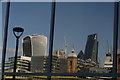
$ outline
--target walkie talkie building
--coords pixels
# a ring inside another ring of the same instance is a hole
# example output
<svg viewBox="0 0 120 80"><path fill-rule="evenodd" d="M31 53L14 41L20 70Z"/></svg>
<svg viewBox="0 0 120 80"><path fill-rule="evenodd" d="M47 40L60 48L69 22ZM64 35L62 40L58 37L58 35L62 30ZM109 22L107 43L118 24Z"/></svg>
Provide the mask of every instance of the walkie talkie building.
<svg viewBox="0 0 120 80"><path fill-rule="evenodd" d="M22 41L23 47L23 55L26 56L30 57L33 56L46 56L47 42L47 37L42 35L31 35L23 37Z"/></svg>

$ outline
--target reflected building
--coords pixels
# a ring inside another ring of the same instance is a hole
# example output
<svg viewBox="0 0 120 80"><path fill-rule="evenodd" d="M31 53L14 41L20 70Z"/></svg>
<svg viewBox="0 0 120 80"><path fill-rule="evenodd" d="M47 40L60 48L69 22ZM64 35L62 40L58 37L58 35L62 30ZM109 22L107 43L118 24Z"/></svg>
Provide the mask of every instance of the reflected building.
<svg viewBox="0 0 120 80"><path fill-rule="evenodd" d="M54 56L56 56L61 59L65 59L66 57L66 55L65 50L61 49L62 50L54 50L53 55Z"/></svg>
<svg viewBox="0 0 120 80"><path fill-rule="evenodd" d="M31 59L31 72L39 72L44 73L42 72L47 72L47 63L48 65L47 61L48 63L47 58L46 56L32 56Z"/></svg>
<svg viewBox="0 0 120 80"><path fill-rule="evenodd" d="M49 68L48 70L49 67L47 66L49 66L48 61L48 56L32 56L31 61L31 71L33 72L37 72L44 73L48 72ZM60 72L60 67L59 64L60 66L59 62L59 58L55 56L52 56L52 71L51 72L53 73Z"/></svg>
<svg viewBox="0 0 120 80"><path fill-rule="evenodd" d="M109 72L110 73L113 67L113 59L112 61L111 56L110 49L109 49L106 55L106 59L104 64L104 68L106 68Z"/></svg>
<svg viewBox="0 0 120 80"><path fill-rule="evenodd" d="M71 53L68 54L67 63L67 69L68 73L76 73L77 71L77 61L78 59L76 53L75 54L74 50L72 50Z"/></svg>
<svg viewBox="0 0 120 80"><path fill-rule="evenodd" d="M18 56L17 59L16 72L24 72L29 73L30 71L30 66L31 68L30 62L31 64L31 57L22 56ZM8 61L6 62L5 63L5 72L13 72L14 66L14 58L16 57L9 57Z"/></svg>
<svg viewBox="0 0 120 80"><path fill-rule="evenodd" d="M80 59L84 59L84 54L82 50L78 53L77 57Z"/></svg>
<svg viewBox="0 0 120 80"><path fill-rule="evenodd" d="M120 49L119 47L117 54L117 73L120 73ZM120 79L120 78L119 77L119 79Z"/></svg>
<svg viewBox="0 0 120 80"><path fill-rule="evenodd" d="M58 72L61 73L66 73L67 71L67 61L66 54L64 49L59 49L61 50L54 50L53 55L54 57L58 57L59 58L55 61L58 61L57 65L58 64L59 65L59 69Z"/></svg>
<svg viewBox="0 0 120 80"><path fill-rule="evenodd" d="M46 56L47 40L47 37L42 35L31 35L23 37L22 41L23 47L23 55L26 56L30 57L33 56Z"/></svg>
<svg viewBox="0 0 120 80"><path fill-rule="evenodd" d="M98 63L98 59L97 61L98 57L98 35L96 34L92 34L88 36L85 50L84 59L87 60L85 59L90 59L95 62Z"/></svg>

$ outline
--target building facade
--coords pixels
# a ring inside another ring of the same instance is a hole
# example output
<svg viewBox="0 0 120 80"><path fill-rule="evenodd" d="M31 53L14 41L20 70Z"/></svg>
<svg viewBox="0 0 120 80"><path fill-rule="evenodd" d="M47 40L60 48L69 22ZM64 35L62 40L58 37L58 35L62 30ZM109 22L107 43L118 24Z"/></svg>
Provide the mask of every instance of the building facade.
<svg viewBox="0 0 120 80"><path fill-rule="evenodd" d="M30 57L33 56L46 56L47 42L47 37L42 35L28 35L30 36L26 36L22 39L23 49L23 55L26 56Z"/></svg>
<svg viewBox="0 0 120 80"><path fill-rule="evenodd" d="M72 50L71 53L68 54L67 63L67 69L68 73L77 73L77 59L78 61L76 53L75 54L74 50Z"/></svg>
<svg viewBox="0 0 120 80"><path fill-rule="evenodd" d="M64 58L62 58L57 59L59 60L59 73L67 73L67 58L62 59Z"/></svg>
<svg viewBox="0 0 120 80"><path fill-rule="evenodd" d="M84 59L87 60L85 59L90 59L95 62L98 63L98 35L96 34L92 34L88 36L85 50Z"/></svg>
<svg viewBox="0 0 120 80"><path fill-rule="evenodd" d="M32 56L31 63L31 71L34 72L38 72L43 73L48 72L48 65L49 67L48 60L48 56ZM56 73L60 71L60 67L59 64L60 66L59 62L58 57L54 56L52 58L52 73Z"/></svg>
<svg viewBox="0 0 120 80"><path fill-rule="evenodd" d="M54 56L56 56L61 59L65 59L66 57L66 55L65 50L61 49L62 50L54 50L53 55Z"/></svg>
<svg viewBox="0 0 120 80"><path fill-rule="evenodd" d="M110 58L112 58L111 55L110 49L109 49L106 55L106 59L104 65L104 69L105 67L108 71L110 73L113 67L113 60Z"/></svg>
<svg viewBox="0 0 120 80"><path fill-rule="evenodd" d="M77 57L80 59L84 59L84 54L82 50L78 53Z"/></svg>
<svg viewBox="0 0 120 80"><path fill-rule="evenodd" d="M31 57L22 56L18 56L17 59L16 72L25 72L29 73L30 71L30 70L31 64L30 66L31 61ZM14 66L14 57L10 57L6 63L5 64L5 72L13 72Z"/></svg>
<svg viewBox="0 0 120 80"><path fill-rule="evenodd" d="M117 73L120 73L120 49L119 47L117 54ZM120 80L120 79L119 78L119 80Z"/></svg>
<svg viewBox="0 0 120 80"><path fill-rule="evenodd" d="M45 56L32 56L31 61L31 71L34 72L39 72L44 73L42 72L47 72L47 57Z"/></svg>

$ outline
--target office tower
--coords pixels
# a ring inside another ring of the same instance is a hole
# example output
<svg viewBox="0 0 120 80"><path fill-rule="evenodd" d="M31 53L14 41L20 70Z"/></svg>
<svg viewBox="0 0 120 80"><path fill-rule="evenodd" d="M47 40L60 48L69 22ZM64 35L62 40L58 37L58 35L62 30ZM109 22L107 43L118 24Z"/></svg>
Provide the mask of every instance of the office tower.
<svg viewBox="0 0 120 80"><path fill-rule="evenodd" d="M59 60L59 73L66 73L67 71L67 58L61 58L57 59Z"/></svg>
<svg viewBox="0 0 120 80"><path fill-rule="evenodd" d="M84 59L87 60L85 59L90 59L95 62L98 63L97 56L98 58L98 35L96 34L92 34L88 36L85 50Z"/></svg>
<svg viewBox="0 0 120 80"><path fill-rule="evenodd" d="M47 72L47 61L48 63L47 58L46 56L32 56L31 59L31 71L34 72L39 72L44 73L42 72Z"/></svg>
<svg viewBox="0 0 120 80"><path fill-rule="evenodd" d="M30 69L31 57L22 56L18 56L17 59L17 65L16 72L28 72L26 73L30 72ZM5 61L5 72L13 72L14 64L14 57L10 57L6 63Z"/></svg>
<svg viewBox="0 0 120 80"><path fill-rule="evenodd" d="M106 68L110 73L111 71L113 66L113 62L111 58L111 56L110 49L109 49L106 55L106 59L104 64L104 68Z"/></svg>
<svg viewBox="0 0 120 80"><path fill-rule="evenodd" d="M65 50L61 49L62 50L54 50L53 55L53 56L57 56L58 58L65 59L66 57L66 55Z"/></svg>
<svg viewBox="0 0 120 80"><path fill-rule="evenodd" d="M33 56L46 56L47 40L47 37L42 35L28 35L30 36L26 36L22 39L23 49L23 55L26 56L30 57Z"/></svg>
<svg viewBox="0 0 120 80"><path fill-rule="evenodd" d="M83 51L82 50L78 53L77 57L80 59L83 59L84 57Z"/></svg>
<svg viewBox="0 0 120 80"><path fill-rule="evenodd" d="M34 72L39 72L44 73L48 71L48 65L49 67L48 60L48 56L32 56L31 61L31 71ZM54 56L52 56L52 73L56 73L60 71L58 70L60 70L58 57Z"/></svg>
<svg viewBox="0 0 120 80"><path fill-rule="evenodd" d="M59 50L54 50L53 54L54 58L55 56L58 57L57 62L58 60L59 68L58 72L61 73L66 73L67 71L67 60L65 50L61 49ZM55 70L55 69L54 68L54 70Z"/></svg>
<svg viewBox="0 0 120 80"><path fill-rule="evenodd" d="M71 52L71 53L68 54L67 63L67 69L68 73L76 73L77 71L77 56L75 52L74 51L73 49Z"/></svg>

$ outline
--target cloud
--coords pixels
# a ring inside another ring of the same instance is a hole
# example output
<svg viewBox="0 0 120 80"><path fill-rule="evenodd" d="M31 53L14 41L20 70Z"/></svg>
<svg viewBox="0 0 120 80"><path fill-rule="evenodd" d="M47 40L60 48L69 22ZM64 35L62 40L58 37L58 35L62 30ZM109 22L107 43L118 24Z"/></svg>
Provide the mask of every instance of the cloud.
<svg viewBox="0 0 120 80"><path fill-rule="evenodd" d="M15 49L11 48L7 48L6 51L8 53L15 53ZM19 49L18 52L18 54L22 54L23 50L21 49ZM0 45L0 50L2 54L2 47Z"/></svg>

